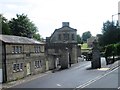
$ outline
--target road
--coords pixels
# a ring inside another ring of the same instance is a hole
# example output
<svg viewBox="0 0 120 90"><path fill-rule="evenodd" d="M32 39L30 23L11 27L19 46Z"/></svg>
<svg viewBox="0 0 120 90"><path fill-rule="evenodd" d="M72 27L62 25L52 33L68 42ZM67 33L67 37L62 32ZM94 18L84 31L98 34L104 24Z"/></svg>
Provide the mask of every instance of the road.
<svg viewBox="0 0 120 90"><path fill-rule="evenodd" d="M120 85L119 80L120 78L117 77L120 77L120 71L119 73L120 67L117 68L116 68L113 70L109 72L108 72L102 76L99 77L90 82L86 83L80 87L78 88L115 88L118 89L116 88L120 89Z"/></svg>
<svg viewBox="0 0 120 90"><path fill-rule="evenodd" d="M91 67L91 65L90 61L83 61L85 62L80 62L71 67L71 68L55 72L56 73L50 73L46 75L43 75L43 76L36 79L32 80L28 82L25 82L19 85L17 85L11 88L76 88L81 86L85 84L85 83L97 78L100 76L105 74L106 72L106 70L98 69L87 69ZM105 63L104 59L102 59L102 65L106 64Z"/></svg>

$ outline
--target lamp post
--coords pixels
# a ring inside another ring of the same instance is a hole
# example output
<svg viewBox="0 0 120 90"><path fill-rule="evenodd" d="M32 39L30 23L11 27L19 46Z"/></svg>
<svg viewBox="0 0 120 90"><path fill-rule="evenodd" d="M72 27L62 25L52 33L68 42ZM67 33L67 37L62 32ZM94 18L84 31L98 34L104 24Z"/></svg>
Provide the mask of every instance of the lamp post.
<svg viewBox="0 0 120 90"><path fill-rule="evenodd" d="M112 25L113 23L113 17L116 15L120 15L120 13L119 13L112 15Z"/></svg>

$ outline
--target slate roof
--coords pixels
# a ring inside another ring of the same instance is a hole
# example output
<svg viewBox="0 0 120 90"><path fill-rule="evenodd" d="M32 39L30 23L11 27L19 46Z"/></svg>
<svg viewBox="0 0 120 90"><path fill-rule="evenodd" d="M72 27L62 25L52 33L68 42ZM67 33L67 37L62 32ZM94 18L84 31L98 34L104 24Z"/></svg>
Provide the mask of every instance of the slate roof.
<svg viewBox="0 0 120 90"><path fill-rule="evenodd" d="M55 34L54 33L58 31L59 32L63 31L64 29L64 28L69 31L77 31L77 29L72 28L68 26L66 26L59 28L54 30L54 31L50 37L51 37Z"/></svg>
<svg viewBox="0 0 120 90"><path fill-rule="evenodd" d="M11 43L24 44L45 44L45 43L37 41L37 40L32 39L25 37L18 36L8 35L0 35L0 40L4 42L5 43Z"/></svg>

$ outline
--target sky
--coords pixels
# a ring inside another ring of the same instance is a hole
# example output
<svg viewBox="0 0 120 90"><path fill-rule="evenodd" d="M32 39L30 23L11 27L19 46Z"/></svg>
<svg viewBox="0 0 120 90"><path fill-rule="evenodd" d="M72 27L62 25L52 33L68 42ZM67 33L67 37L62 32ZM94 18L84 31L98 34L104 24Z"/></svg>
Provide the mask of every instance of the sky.
<svg viewBox="0 0 120 90"><path fill-rule="evenodd" d="M49 37L54 31L54 30L62 27L62 22L68 22L70 23L70 27L77 29L77 35L78 33L81 37L83 33L83 32L90 31L93 36L97 35L95 34L100 34L102 30L103 22L105 22L108 20L112 21L112 15L118 13L118 4L119 0L0 0L0 13L2 13L4 17L5 17L9 20L16 17L16 14L21 14L23 13L28 16L28 17L37 27L40 35L44 38ZM113 19L115 22L118 18L116 14L113 18Z"/></svg>

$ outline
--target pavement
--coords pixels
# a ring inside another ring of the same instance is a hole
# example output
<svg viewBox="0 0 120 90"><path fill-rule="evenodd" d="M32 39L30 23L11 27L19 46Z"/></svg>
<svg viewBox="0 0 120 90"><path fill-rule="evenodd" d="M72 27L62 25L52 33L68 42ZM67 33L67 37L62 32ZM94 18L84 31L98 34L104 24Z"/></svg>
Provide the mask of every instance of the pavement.
<svg viewBox="0 0 120 90"><path fill-rule="evenodd" d="M15 81L13 81L2 84L2 88L4 89L5 88L10 88L14 86L18 85L25 82L29 82L30 81L44 76L50 73L52 73L52 71L46 71L45 73L41 73L34 75L30 75L22 79Z"/></svg>
<svg viewBox="0 0 120 90"><path fill-rule="evenodd" d="M2 88L4 89L5 88L10 88L14 86L18 85L24 82L28 82L35 79L42 77L49 74L50 73L52 73L52 71L46 71L48 72L38 74L36 75L31 75L22 79L15 81L10 82L2 84ZM112 70L114 69L120 65L119 62L120 64L120 60L117 61L112 64L107 65L103 65L102 68L99 69L107 69L107 71ZM76 65L77 64L73 64L72 67L75 67ZM83 62L84 64L84 61Z"/></svg>

